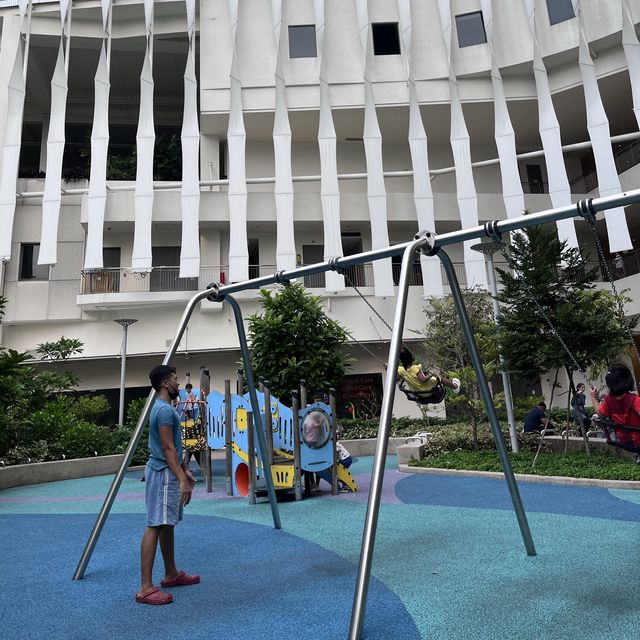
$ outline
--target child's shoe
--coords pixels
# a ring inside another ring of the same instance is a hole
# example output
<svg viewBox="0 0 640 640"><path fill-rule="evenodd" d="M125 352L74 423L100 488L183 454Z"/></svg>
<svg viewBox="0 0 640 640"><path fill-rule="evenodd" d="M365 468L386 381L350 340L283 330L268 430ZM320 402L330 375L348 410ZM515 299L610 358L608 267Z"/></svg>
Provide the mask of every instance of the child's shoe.
<svg viewBox="0 0 640 640"><path fill-rule="evenodd" d="M453 391L455 394L459 394L460 392L461 387L461 383L459 379L457 378L453 378L452 381L453 387Z"/></svg>

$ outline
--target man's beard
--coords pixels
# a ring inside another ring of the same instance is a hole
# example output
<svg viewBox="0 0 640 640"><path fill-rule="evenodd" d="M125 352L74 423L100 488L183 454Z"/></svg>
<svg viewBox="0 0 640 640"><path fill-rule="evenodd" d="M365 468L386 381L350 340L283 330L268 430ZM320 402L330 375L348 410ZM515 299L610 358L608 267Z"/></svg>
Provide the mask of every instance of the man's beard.
<svg viewBox="0 0 640 640"><path fill-rule="evenodd" d="M174 400L179 397L179 390L177 389L173 390L168 390L168 393L171 400Z"/></svg>

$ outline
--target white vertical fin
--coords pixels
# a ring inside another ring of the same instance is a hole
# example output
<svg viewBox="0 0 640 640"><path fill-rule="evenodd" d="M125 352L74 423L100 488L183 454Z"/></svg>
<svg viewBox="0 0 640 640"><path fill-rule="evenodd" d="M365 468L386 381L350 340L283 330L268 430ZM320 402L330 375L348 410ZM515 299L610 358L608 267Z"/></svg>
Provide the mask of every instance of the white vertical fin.
<svg viewBox="0 0 640 640"><path fill-rule="evenodd" d="M321 173L320 193L323 216L324 242L324 259L327 260L338 257L343 257L340 223L340 195L337 174L337 154L336 135L333 120L329 93L330 88L326 80L326 68L324 55L322 55L320 69L320 103L318 137ZM327 291L336 292L345 290L345 281L343 276L334 271L327 271L325 285ZM322 7L322 14L316 13L317 26L322 25L317 29L318 39L318 51L321 56L324 37L325 19L324 13L329 7L323 2L316 2L316 10Z"/></svg>
<svg viewBox="0 0 640 640"><path fill-rule="evenodd" d="M102 8L103 12L103 41L99 61L94 80L94 108L93 123L91 135L91 161L89 191L87 199L87 236L84 268L90 269L103 267L103 234L105 211L107 198L106 179L106 170L109 140L109 124L108 119L110 88L110 62L111 34L108 27L111 7L110 2L103 0Z"/></svg>
<svg viewBox="0 0 640 640"><path fill-rule="evenodd" d="M181 136L182 156L182 177L181 196L182 224L180 264L180 278L198 277L200 268L199 229L199 211L200 197L199 174L199 151L200 135L198 122L197 83L195 68L195 0L186 0L187 28L189 41L184 78L184 106Z"/></svg>
<svg viewBox="0 0 640 640"><path fill-rule="evenodd" d="M535 9L531 0L525 0L526 7L533 38L533 67L539 118L539 131L542 143L547 173L550 199L554 208L570 205L572 201L570 187L565 166L559 125L552 100L547 71L541 56L535 20ZM578 244L574 220L570 218L556 222L558 236L561 241L566 242L568 247L577 248Z"/></svg>
<svg viewBox="0 0 640 640"><path fill-rule="evenodd" d="M579 65L584 89L587 118L587 127L592 145L595 161L600 195L604 196L620 193L621 187L611 145L609 124L600 95L594 66L587 42L581 15L578 11L579 27ZM633 249L623 207L607 210L605 215L610 253Z"/></svg>
<svg viewBox="0 0 640 640"><path fill-rule="evenodd" d="M153 166L155 139L153 104L153 91L154 87L152 62L153 38L153 0L145 0L145 23L147 31L147 39L142 71L140 78L140 101L138 127L136 136L137 152L136 180L134 201L135 205L135 225L131 269L139 271L149 271L152 267L152 217L154 196L153 183Z"/></svg>

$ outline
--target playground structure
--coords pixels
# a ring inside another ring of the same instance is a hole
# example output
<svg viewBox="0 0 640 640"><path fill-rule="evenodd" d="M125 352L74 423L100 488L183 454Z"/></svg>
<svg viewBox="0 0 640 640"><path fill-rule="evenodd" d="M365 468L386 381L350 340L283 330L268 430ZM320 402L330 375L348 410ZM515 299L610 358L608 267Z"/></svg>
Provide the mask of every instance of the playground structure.
<svg viewBox="0 0 640 640"><path fill-rule="evenodd" d="M329 470L333 495L337 494L339 483L352 491L357 491L356 483L348 470L336 458L337 425L334 393L330 390L330 405L323 402L306 403L306 389L302 380L301 393L294 393L291 409L270 394L266 383L261 385L258 420L253 412L250 394L230 394L230 381L225 381L225 394L215 391L210 392L204 409L206 413L206 441L209 449L225 448L226 456L227 495L248 496L251 504L255 504L257 495L268 491L266 478L269 468L274 490L294 490L296 500L302 499L304 493L309 493L309 474ZM264 425L264 433L267 450L267 466L260 456L255 443L253 425Z"/></svg>
<svg viewBox="0 0 640 640"><path fill-rule="evenodd" d="M330 260L320 263L228 285L214 284L193 296L185 308L174 339L162 362L167 365L175 353L196 305L203 299L228 303L234 312L253 416L262 416L255 386L241 310L232 294L247 289L257 289L276 283L285 285L289 280L332 270L339 273L352 266L402 254L402 259L392 334L387 362L396 363L399 357L408 296L409 276L416 251L439 258L446 274L461 323L499 456L527 555L534 556L536 552L519 491L497 417L495 408L453 265L443 247L484 237L497 241L503 234L538 225L579 216L593 225L599 212L617 208L640 202L640 189L625 193L582 200L575 204L514 218L490 221L485 224L440 235L427 231L420 231L411 242ZM381 416L366 515L350 626L348 640L361 640L373 555L395 391L395 371L389 366L385 380ZM142 412L120 468L113 481L73 576L75 580L81 579L140 438L155 395L152 390ZM281 528L279 513L271 473L264 476L275 529ZM262 465L269 465L264 429L253 424Z"/></svg>

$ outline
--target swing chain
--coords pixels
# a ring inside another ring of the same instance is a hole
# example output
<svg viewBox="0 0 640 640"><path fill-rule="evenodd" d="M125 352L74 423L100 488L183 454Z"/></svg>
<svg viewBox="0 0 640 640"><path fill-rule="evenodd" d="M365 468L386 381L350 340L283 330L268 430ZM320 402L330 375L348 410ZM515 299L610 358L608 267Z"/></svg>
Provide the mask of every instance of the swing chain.
<svg viewBox="0 0 640 640"><path fill-rule="evenodd" d="M359 290L346 273L343 274L348 286L354 289L355 291L371 310L386 327L393 333L393 328L388 324L384 318L366 298L363 293Z"/></svg>
<svg viewBox="0 0 640 640"><path fill-rule="evenodd" d="M637 360L640 364L640 355L632 332L625 320L626 318L622 301L619 293L616 288L609 264L604 257L604 252L595 224L595 220L586 219L591 227L597 249L599 261L612 291L616 304L618 319L621 327L628 337L631 346L635 354Z"/></svg>
<svg viewBox="0 0 640 640"><path fill-rule="evenodd" d="M536 308L543 319L548 326L551 332L569 357L575 371L579 371L585 378L589 386L593 386L590 378L586 370L578 364L573 354L551 321L542 307L538 302L534 295L531 298Z"/></svg>

